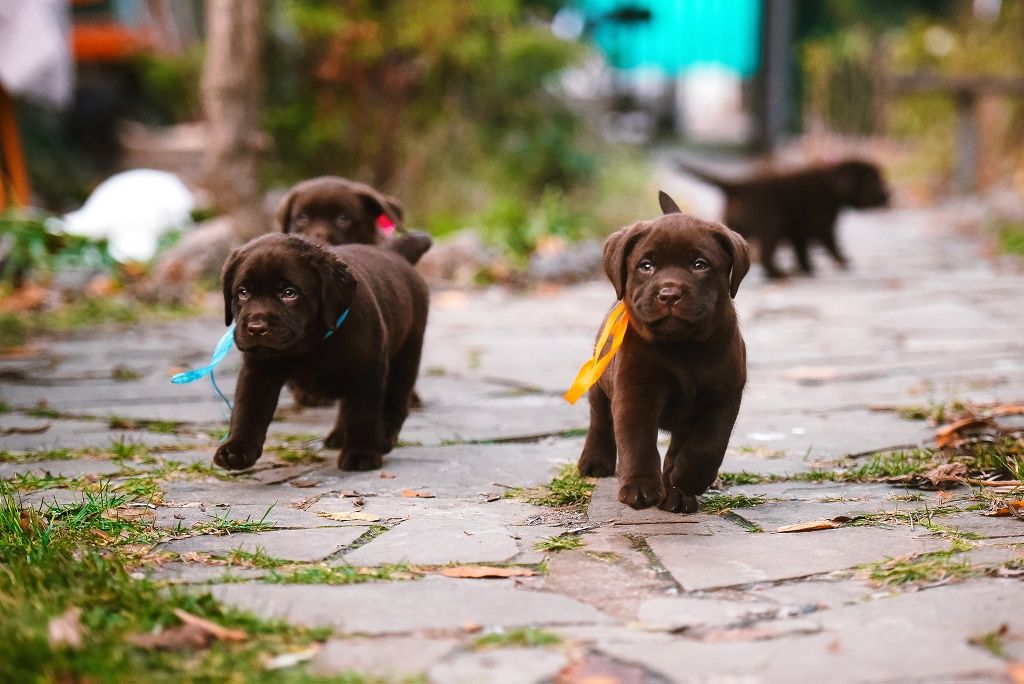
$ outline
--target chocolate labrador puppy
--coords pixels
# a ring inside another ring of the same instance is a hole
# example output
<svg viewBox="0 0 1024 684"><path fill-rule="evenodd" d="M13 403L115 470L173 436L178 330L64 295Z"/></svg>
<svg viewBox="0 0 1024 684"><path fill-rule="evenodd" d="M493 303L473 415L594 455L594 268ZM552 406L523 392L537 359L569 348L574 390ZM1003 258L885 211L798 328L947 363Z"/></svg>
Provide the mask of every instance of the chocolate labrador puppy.
<svg viewBox="0 0 1024 684"><path fill-rule="evenodd" d="M637 223L612 234L604 244L604 268L629 315L629 325L622 346L589 394L591 421L579 463L580 474L599 477L614 475L618 456L619 501L638 509L660 504L667 511L695 512L699 506L696 496L704 492L716 479L738 411L746 378L746 353L732 301L750 265L747 243L740 235L722 225L683 215L674 201L662 191L659 198L664 217ZM657 445L658 429L672 432L662 469Z"/></svg>
<svg viewBox="0 0 1024 684"><path fill-rule="evenodd" d="M300 182L292 187L282 200L276 216L279 230L284 233L304 234L332 245L351 244L377 244L383 240L376 223L379 216L384 215L397 227L403 228L403 205L395 198L380 192L370 186L334 176L323 176Z"/></svg>
<svg viewBox="0 0 1024 684"><path fill-rule="evenodd" d="M385 245L406 258L414 266L433 244L430 235L420 231L407 231L403 225L404 209L400 201L367 185L336 176L323 176L301 182L292 187L282 200L276 218L280 232L306 235L330 245L356 244ZM327 406L332 403L331 399L300 390L292 382L288 386L299 405L310 407ZM388 217L398 234L391 238L386 238L377 227L376 222L381 215ZM419 397L413 392L413 406L421 405Z"/></svg>
<svg viewBox="0 0 1024 684"><path fill-rule="evenodd" d="M249 468L261 455L267 429L276 408L282 386L288 380L304 391L340 400L336 425L324 442L327 447L341 449L338 466L348 471L380 468L383 455L392 450L409 411L410 396L418 371L428 308L428 287L404 257L388 249L362 245L331 247L301 236L271 234L256 239L232 252L222 272L226 324L236 321L234 342L243 355L228 440L215 453L214 462L227 469Z"/></svg>
<svg viewBox="0 0 1024 684"><path fill-rule="evenodd" d="M836 220L841 209L845 207L860 209L883 207L889 203L889 192L877 165L857 160L849 160L838 163L808 168L800 171L759 176L748 180L728 180L682 163L681 168L700 179L719 188L724 192L726 201L723 220L728 226L749 238L757 237L761 262L769 278L778 278L786 276L775 264L775 251L781 242L789 242L793 247L800 270L808 275L814 273L808 250L812 243L820 242L839 266L846 268L849 262L836 241Z"/></svg>

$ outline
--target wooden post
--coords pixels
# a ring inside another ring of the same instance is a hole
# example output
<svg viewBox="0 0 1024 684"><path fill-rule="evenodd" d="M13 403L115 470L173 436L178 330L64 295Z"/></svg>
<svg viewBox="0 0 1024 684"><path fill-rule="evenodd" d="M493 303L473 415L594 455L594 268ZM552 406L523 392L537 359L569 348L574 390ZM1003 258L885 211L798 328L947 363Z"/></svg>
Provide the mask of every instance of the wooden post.
<svg viewBox="0 0 1024 684"><path fill-rule="evenodd" d="M30 187L22 149L20 141L12 98L4 88L0 85L0 154L0 210L10 206L28 206L30 199ZM8 197L8 186L11 193Z"/></svg>

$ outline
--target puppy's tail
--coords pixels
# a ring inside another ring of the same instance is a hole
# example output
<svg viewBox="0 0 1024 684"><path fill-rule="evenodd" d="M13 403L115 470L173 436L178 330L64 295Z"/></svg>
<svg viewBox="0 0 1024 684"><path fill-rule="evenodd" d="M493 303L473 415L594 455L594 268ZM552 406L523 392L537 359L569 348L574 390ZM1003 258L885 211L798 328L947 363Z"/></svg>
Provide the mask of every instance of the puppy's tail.
<svg viewBox="0 0 1024 684"><path fill-rule="evenodd" d="M677 168L693 176L706 183L719 188L727 192L734 189L739 185L739 181L723 178L723 177L692 165L682 160L676 158L675 163Z"/></svg>
<svg viewBox="0 0 1024 684"><path fill-rule="evenodd" d="M386 244L387 248L397 253L407 260L412 265L417 264L420 259L432 246L432 239L429 234L421 231L408 231L395 237Z"/></svg>

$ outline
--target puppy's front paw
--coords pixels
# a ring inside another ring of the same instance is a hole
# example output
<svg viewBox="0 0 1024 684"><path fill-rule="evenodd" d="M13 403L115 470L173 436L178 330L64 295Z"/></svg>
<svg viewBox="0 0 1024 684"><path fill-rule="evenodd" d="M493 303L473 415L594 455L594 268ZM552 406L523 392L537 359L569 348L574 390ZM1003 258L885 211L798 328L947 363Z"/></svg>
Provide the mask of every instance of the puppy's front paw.
<svg viewBox="0 0 1024 684"><path fill-rule="evenodd" d="M578 465L579 474L585 477L608 477L614 475L615 471L615 458L614 454L609 458L608 456L589 451L584 451L579 460Z"/></svg>
<svg viewBox="0 0 1024 684"><path fill-rule="evenodd" d="M341 455L339 459L339 469L351 471L360 471L378 469L382 467L383 457L381 453L368 451L346 450Z"/></svg>
<svg viewBox="0 0 1024 684"><path fill-rule="evenodd" d="M214 454L214 464L228 470L241 470L252 466L260 457L262 453L262 445L258 445L234 440L229 440L220 446Z"/></svg>
<svg viewBox="0 0 1024 684"><path fill-rule="evenodd" d="M341 449L344 447L345 439L345 430L342 428L336 428L325 438L324 443L325 448L332 449Z"/></svg>
<svg viewBox="0 0 1024 684"><path fill-rule="evenodd" d="M659 476L655 478L635 478L623 482L618 495L619 501L635 509L642 509L658 505L664 498L666 492Z"/></svg>
<svg viewBox="0 0 1024 684"><path fill-rule="evenodd" d="M699 503L697 497L682 492L675 488L671 488L662 502L659 507L664 510L677 513L696 513L699 509Z"/></svg>

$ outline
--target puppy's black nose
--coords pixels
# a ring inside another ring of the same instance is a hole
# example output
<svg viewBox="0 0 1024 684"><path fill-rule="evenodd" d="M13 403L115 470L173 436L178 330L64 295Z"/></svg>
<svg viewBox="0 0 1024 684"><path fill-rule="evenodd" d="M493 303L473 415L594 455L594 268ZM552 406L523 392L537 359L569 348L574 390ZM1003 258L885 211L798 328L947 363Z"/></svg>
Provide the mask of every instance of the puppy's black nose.
<svg viewBox="0 0 1024 684"><path fill-rule="evenodd" d="M667 286L660 289L657 296L658 302L668 306L672 306L676 304L681 300L682 296L681 290L675 286Z"/></svg>
<svg viewBox="0 0 1024 684"><path fill-rule="evenodd" d="M264 321L254 321L247 323L246 328L249 335L256 336L262 336L268 333L269 329L267 323Z"/></svg>

